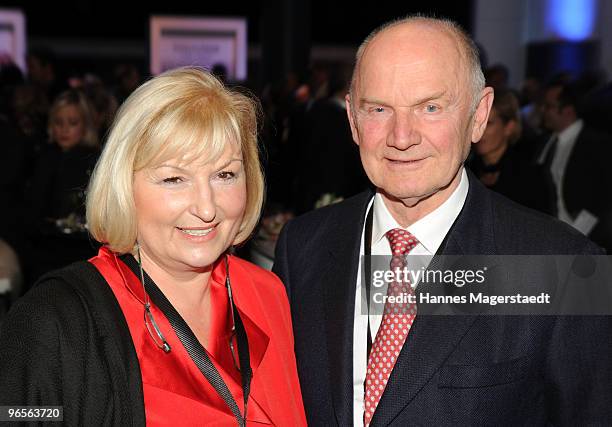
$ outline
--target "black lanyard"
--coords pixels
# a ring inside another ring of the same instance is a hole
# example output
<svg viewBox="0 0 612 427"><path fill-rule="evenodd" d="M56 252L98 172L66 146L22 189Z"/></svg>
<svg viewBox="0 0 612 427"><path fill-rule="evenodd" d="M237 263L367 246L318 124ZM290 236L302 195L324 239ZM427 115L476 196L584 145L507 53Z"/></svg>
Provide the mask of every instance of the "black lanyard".
<svg viewBox="0 0 612 427"><path fill-rule="evenodd" d="M238 405L206 351L187 324L150 277L144 272L145 289L154 303L164 314L191 358L201 372L230 409L240 427L246 427L247 405L252 375L252 371L250 363L248 340L242 319L233 301L231 301L235 325L244 401L244 416L240 411ZM137 277L139 269L137 261L131 256L125 256L121 259L127 264ZM230 290L229 273L229 268L226 272L226 285Z"/></svg>
<svg viewBox="0 0 612 427"><path fill-rule="evenodd" d="M370 324L370 299L371 277L371 242L372 238L373 216L374 207L373 202L366 217L364 239L364 274L366 295L367 315L367 360L369 357L372 345L372 340Z"/></svg>

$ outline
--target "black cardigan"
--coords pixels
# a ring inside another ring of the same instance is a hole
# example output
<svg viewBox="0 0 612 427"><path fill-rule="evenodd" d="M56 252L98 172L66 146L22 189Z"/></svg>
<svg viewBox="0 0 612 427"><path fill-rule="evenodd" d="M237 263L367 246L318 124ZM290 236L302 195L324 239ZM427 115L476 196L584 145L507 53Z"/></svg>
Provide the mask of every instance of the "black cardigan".
<svg viewBox="0 0 612 427"><path fill-rule="evenodd" d="M44 405L63 406L65 425L145 426L144 402L140 367L127 323L113 292L97 269L88 262L80 262L44 276L35 287L15 304L0 327L0 405Z"/></svg>

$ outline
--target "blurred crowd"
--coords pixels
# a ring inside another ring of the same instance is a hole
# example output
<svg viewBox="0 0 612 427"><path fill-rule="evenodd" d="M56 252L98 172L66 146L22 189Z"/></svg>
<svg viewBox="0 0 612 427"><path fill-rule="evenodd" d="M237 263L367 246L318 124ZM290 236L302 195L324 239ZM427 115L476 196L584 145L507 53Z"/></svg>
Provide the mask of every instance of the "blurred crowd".
<svg viewBox="0 0 612 427"><path fill-rule="evenodd" d="M119 105L142 81L136 66L118 65L115 71L115 82L104 82L94 74L64 76L60 73L55 56L50 50L31 50L27 56L27 76L12 62L3 59L0 65L0 157L2 164L0 171L0 236L3 256L0 264L10 270L12 294L16 297L28 288L41 274L97 252L97 248L88 237L84 217L85 191L108 129ZM13 260L18 260L19 269L11 265Z"/></svg>
<svg viewBox="0 0 612 427"><path fill-rule="evenodd" d="M9 61L2 61L0 75L0 223L0 273L12 275L12 295L19 296L43 273L71 262L95 255L98 248L88 235L84 218L84 199L88 181L117 108L146 77L132 64L117 65L111 81L104 81L93 73L65 77L59 74L54 55L49 50L29 51L27 75ZM549 81L527 78L519 89L510 87L507 69L498 63L486 69L487 84L495 88L495 99L485 135L468 158L468 166L485 185L526 206L557 217L582 231L604 247L612 248L611 199L608 194L612 180L608 162L612 141L612 84L596 73L579 76L560 74ZM358 147L353 143L344 100L349 89L352 65L318 64L305 76L290 74L282 81L251 89L261 101L263 112L260 145L267 181L266 216L300 214L323 204L351 196L368 187L369 182L360 164ZM212 71L226 81L223 66Z"/></svg>

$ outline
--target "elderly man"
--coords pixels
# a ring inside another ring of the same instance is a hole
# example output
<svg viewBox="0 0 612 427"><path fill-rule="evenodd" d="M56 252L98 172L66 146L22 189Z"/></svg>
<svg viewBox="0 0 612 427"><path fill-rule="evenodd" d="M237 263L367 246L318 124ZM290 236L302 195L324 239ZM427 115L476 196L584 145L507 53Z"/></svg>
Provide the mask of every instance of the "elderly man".
<svg viewBox="0 0 612 427"><path fill-rule="evenodd" d="M372 33L359 48L350 93L346 101L354 142L358 144L364 169L377 189L300 217L287 224L278 241L274 270L285 283L291 304L297 362L309 425L527 425L607 423L611 419L612 371L610 363L612 327L607 317L592 323L587 319L550 316L414 316L412 312L402 317L403 327L389 328L386 308L383 315L363 314L361 302L360 255L423 254L548 254L601 253L599 248L575 231L550 218L537 214L487 190L462 166L470 148L483 135L493 98L492 90L485 85L474 43L453 22L412 16L386 25Z"/></svg>

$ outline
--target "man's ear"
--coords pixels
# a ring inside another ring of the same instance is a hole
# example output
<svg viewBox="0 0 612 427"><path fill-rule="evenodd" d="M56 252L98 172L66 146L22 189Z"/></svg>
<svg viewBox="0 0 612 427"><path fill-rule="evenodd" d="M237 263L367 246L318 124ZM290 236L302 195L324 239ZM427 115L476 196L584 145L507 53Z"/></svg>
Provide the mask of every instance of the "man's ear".
<svg viewBox="0 0 612 427"><path fill-rule="evenodd" d="M486 128L495 93L491 87L485 87L481 92L480 99L473 116L473 120L471 140L474 143L478 142L481 138Z"/></svg>
<svg viewBox="0 0 612 427"><path fill-rule="evenodd" d="M346 109L347 114L350 125L353 141L359 146L359 136L357 126L355 122L354 111L353 113L352 108L350 94L349 92L345 97L345 101Z"/></svg>

